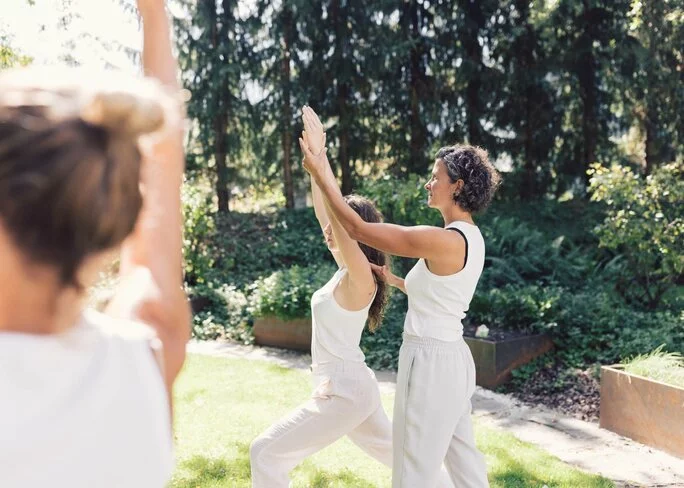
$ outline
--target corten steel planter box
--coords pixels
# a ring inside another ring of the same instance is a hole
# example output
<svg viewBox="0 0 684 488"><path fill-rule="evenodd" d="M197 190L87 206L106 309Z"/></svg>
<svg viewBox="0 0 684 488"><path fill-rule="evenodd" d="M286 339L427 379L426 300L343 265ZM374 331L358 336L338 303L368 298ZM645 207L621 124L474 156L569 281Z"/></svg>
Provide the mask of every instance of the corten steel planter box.
<svg viewBox="0 0 684 488"><path fill-rule="evenodd" d="M253 331L255 338L255 342L260 345L278 347L305 351L309 352L311 345L312 327L310 318L285 320L272 316L256 318L253 327Z"/></svg>
<svg viewBox="0 0 684 488"><path fill-rule="evenodd" d="M500 339L495 339L464 336L473 356L476 368L476 384L488 388L494 388L510 380L514 369L525 364L547 352L553 348L553 342L547 334L535 334L533 335L519 335L515 337Z"/></svg>
<svg viewBox="0 0 684 488"><path fill-rule="evenodd" d="M680 457L684 459L684 388L678 387L624 372L617 367L603 366L601 377L600 422L601 427Z"/></svg>

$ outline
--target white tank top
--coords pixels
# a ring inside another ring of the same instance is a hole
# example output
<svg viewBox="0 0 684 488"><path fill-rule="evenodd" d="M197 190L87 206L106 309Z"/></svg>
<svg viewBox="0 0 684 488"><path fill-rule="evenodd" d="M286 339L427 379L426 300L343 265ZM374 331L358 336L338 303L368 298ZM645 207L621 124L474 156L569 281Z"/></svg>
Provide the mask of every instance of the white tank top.
<svg viewBox="0 0 684 488"><path fill-rule="evenodd" d="M404 326L404 332L411 335L433 338L444 341L455 341L461 339L463 330L462 321L468 309L484 267L485 251L484 241L478 226L457 220L446 227L456 229L462 232L466 240L466 263L464 268L457 273L445 276L434 275L428 268L424 259L420 259L404 279L408 297L408 309Z"/></svg>
<svg viewBox="0 0 684 488"><path fill-rule="evenodd" d="M312 340L311 351L313 364L320 364L341 360L355 362L365 362L365 356L361 350L360 345L361 336L368 317L368 313L375 297L375 294L366 307L358 311L350 311L343 308L336 301L333 294L335 289L347 273L347 268L337 270L330 281L312 295L311 303L312 319Z"/></svg>
<svg viewBox="0 0 684 488"><path fill-rule="evenodd" d="M150 346L152 338L150 331L137 324L112 318L93 311L84 312L79 324L64 333L44 336L16 333L0 333L0 487L42 488L46 487L85 488L137 488L164 487L170 478L173 466L171 423L167 392L157 363Z"/></svg>

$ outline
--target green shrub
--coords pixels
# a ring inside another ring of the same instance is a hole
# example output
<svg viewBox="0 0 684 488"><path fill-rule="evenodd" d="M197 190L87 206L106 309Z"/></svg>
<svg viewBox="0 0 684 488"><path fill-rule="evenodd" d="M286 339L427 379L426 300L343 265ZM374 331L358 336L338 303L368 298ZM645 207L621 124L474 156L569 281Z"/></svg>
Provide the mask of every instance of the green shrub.
<svg viewBox="0 0 684 488"><path fill-rule="evenodd" d="M382 212L385 217L386 221L401 225L436 225L441 226L443 223L440 212L427 206L427 191L423 188L427 178L411 174L404 181L388 176L375 180L365 179L360 189L359 193L374 202Z"/></svg>
<svg viewBox="0 0 684 488"><path fill-rule="evenodd" d="M621 278L618 282L618 289L626 298L644 305L650 309L656 309L667 290L683 277L684 269L684 168L682 161L658 167L653 174L644 178L626 167L615 165L609 168L596 165L592 166L590 187L593 201L602 202L606 207L606 219L594 229L601 246L624 256L628 265L624 267Z"/></svg>
<svg viewBox="0 0 684 488"><path fill-rule="evenodd" d="M664 342L672 350L681 350L684 346L684 330L682 317L667 311L655 312L646 312L634 309L628 306L610 290L589 288L579 292L565 292L557 303L559 307L551 312L558 327L550 329L560 353L572 366L579 366L595 363L613 363L631 355L650 350Z"/></svg>
<svg viewBox="0 0 684 488"><path fill-rule="evenodd" d="M529 332L551 329L557 326L553 311L557 309L563 293L562 288L534 285L506 285L500 288L477 291L471 303L467 317L467 321L476 325L484 324L491 328Z"/></svg>
<svg viewBox="0 0 684 488"><path fill-rule="evenodd" d="M202 284L191 288L188 293L196 309L193 319L193 337L203 340L225 338L236 340L245 343L251 343L253 339L251 333L251 319L248 300L244 293L233 286L225 284L215 287L211 284Z"/></svg>
<svg viewBox="0 0 684 488"><path fill-rule="evenodd" d="M243 287L259 278L294 265L303 266L325 262L332 263L332 258L324 243L320 228L312 209L299 209L263 214L242 214L234 212L216 217L216 231L210 243L216 267L221 272L219 280Z"/></svg>
<svg viewBox="0 0 684 488"><path fill-rule="evenodd" d="M587 255L585 250L573 245L562 235L552 241L541 232L514 218L494 217L481 227L486 246L486 257L485 270L481 279L481 287L491 288L513 283L519 285L531 282L539 282L547 284L568 285L583 281L594 267L591 257Z"/></svg>
<svg viewBox="0 0 684 488"><path fill-rule="evenodd" d="M215 232L214 220L212 214L212 200L211 193L203 186L195 182L189 182L183 185L182 194L182 199L184 223L183 250L185 265L185 280L190 285L202 284L211 281L212 271L215 261L212 250L211 241Z"/></svg>
<svg viewBox="0 0 684 488"><path fill-rule="evenodd" d="M608 287L592 282L587 288L574 290L558 287L534 285L510 285L476 292L466 319L469 323L486 325L504 330L535 331L546 331L552 336L559 355L571 365L579 367L595 363L613 363L631 355L650 350L665 342L670 350L678 351L684 349L684 315L676 315L669 311L649 312L632 309Z"/></svg>
<svg viewBox="0 0 684 488"><path fill-rule="evenodd" d="M259 279L248 287L250 293L251 311L254 317L259 317L271 315L286 320L311 316L310 303L311 297L315 291L324 285L331 278L335 271L335 266L327 263L305 267L295 265L283 270L277 271L266 277Z"/></svg>

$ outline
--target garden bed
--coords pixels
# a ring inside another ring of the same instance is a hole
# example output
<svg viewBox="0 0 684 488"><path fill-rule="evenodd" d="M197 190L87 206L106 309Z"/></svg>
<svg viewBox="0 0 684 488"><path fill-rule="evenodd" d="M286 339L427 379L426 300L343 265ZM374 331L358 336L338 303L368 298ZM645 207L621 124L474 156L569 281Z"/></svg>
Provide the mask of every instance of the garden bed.
<svg viewBox="0 0 684 488"><path fill-rule="evenodd" d="M525 378L518 378L501 388L502 392L509 393L526 404L534 406L540 405L574 417L587 421L597 422L599 418L600 402L600 383L592 369L586 369L572 368L558 360L550 360L547 364L537 369Z"/></svg>
<svg viewBox="0 0 684 488"><path fill-rule="evenodd" d="M487 338L474 337L473 328L465 328L464 333L464 338L471 350L476 365L477 384L489 388L498 387L511 379L513 370L531 361L552 349L553 345L550 337L544 334L525 334L516 332L491 331Z"/></svg>
<svg viewBox="0 0 684 488"><path fill-rule="evenodd" d="M274 316L266 316L255 319L253 327L253 332L256 344L264 346L270 346L303 351L310 352L312 332L311 318L284 320Z"/></svg>
<svg viewBox="0 0 684 488"><path fill-rule="evenodd" d="M680 457L684 458L684 388L679 387L626 372L617 367L603 366L601 378L601 397L600 426L604 428Z"/></svg>

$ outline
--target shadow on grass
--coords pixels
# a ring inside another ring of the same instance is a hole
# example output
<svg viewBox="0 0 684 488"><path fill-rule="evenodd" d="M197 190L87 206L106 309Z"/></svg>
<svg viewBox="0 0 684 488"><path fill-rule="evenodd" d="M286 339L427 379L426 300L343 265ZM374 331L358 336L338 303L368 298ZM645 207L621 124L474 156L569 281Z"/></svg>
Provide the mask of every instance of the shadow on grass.
<svg viewBox="0 0 684 488"><path fill-rule="evenodd" d="M309 483L306 485L312 488L335 488L339 487L368 488L377 488L376 485L358 476L346 468L339 473L331 473L325 470L317 469L309 476Z"/></svg>
<svg viewBox="0 0 684 488"><path fill-rule="evenodd" d="M559 479L550 479L546 477L540 477L536 474L530 471L529 467L517 460L513 458L505 448L489 449L490 454L494 454L503 465L499 468L489 472L488 477L492 487L511 488L521 488L540 487L547 486L548 488L561 487L577 487L581 486L584 488L613 488L614 484L610 481L594 475L574 472L571 476L563 476Z"/></svg>
<svg viewBox="0 0 684 488"><path fill-rule="evenodd" d="M224 486L228 487L239 486L249 486L250 478L249 445L245 443L238 443L238 455L232 459L218 458L213 458L197 455L182 462L179 467L186 475L172 483L172 488L194 488L207 485L212 486Z"/></svg>
<svg viewBox="0 0 684 488"><path fill-rule="evenodd" d="M179 467L186 474L181 478L174 480L171 486L175 488L193 488L207 486L217 486L229 488L251 486L251 477L249 453L249 445L245 443L237 443L238 454L231 459L219 458L213 458L197 455L182 462ZM374 484L358 476L351 471L347 469L334 473L309 466L310 473L308 477L307 488L336 488L340 487L367 488L377 488Z"/></svg>

